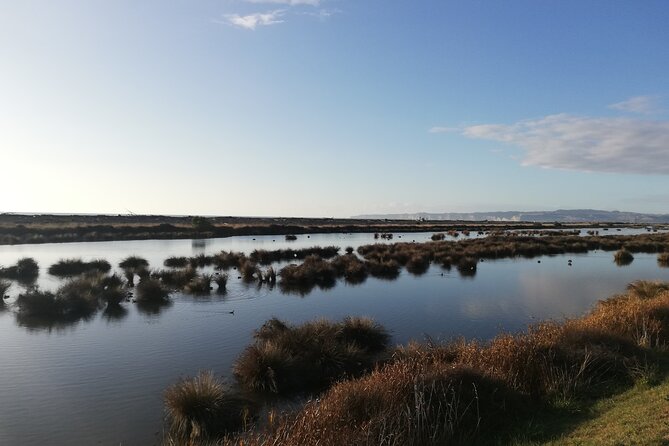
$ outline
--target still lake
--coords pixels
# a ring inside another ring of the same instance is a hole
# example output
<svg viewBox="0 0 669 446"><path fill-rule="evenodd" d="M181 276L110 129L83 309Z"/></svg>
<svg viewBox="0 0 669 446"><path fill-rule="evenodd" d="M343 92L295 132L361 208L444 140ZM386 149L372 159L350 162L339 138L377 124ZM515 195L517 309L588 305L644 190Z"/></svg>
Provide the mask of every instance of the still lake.
<svg viewBox="0 0 669 446"><path fill-rule="evenodd" d="M669 280L669 269L657 267L656 255L638 253L630 266L616 267L611 252L596 251L584 254L480 262L476 276L463 279L456 270L446 271L434 265L423 276L414 276L403 270L399 278L391 281L369 278L361 285L349 285L341 281L328 291L316 288L308 295L284 294L277 288L244 284L231 270L227 294L198 297L174 293L171 305L153 313L143 312L133 303L124 303L125 313L109 315L101 312L92 318L70 325L46 328L24 325L17 318L11 302L22 289L17 283L10 288L5 310L0 310L0 445L157 445L162 432L162 392L181 376L192 376L200 370L211 370L229 378L232 362L251 341L253 331L274 315L293 324L321 317L339 319L348 316L370 316L391 331L394 343L405 343L412 339L489 338L502 331L519 331L534 321L579 316L599 300L623 291L628 283L638 279ZM188 256L233 250L248 253L255 249L299 248L334 245L342 248L378 242L369 234L316 234L299 236L296 242L287 242L280 236L237 237L207 240L163 240L0 246L0 265L8 266L25 256L36 258L41 268L39 287L55 290L62 281L47 275L46 268L62 258L105 259L114 265L129 255L143 256L155 268L162 268L163 260L171 256ZM429 240L431 233L396 234L392 242ZM632 234L643 230L624 230L610 234Z"/></svg>

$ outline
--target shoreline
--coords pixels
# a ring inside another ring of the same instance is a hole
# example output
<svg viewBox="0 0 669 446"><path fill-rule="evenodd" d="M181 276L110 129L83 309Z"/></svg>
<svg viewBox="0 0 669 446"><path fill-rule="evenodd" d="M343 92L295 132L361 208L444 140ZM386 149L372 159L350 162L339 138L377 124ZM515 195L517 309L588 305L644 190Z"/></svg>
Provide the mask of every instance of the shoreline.
<svg viewBox="0 0 669 446"><path fill-rule="evenodd" d="M237 236L306 234L421 232L474 231L479 232L514 230L571 230L587 228L645 228L646 224L613 222L609 223L594 222L588 223L559 223L491 221L430 221L300 218L230 217L175 217L165 216L49 215L0 214L0 245L8 245L97 241L108 241L224 238Z"/></svg>

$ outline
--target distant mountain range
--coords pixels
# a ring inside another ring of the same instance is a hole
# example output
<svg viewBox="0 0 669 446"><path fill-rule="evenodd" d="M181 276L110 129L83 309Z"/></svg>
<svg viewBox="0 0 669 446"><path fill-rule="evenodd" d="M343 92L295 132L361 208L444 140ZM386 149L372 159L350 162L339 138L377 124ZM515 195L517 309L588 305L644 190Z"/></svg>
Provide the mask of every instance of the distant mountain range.
<svg viewBox="0 0 669 446"><path fill-rule="evenodd" d="M669 223L669 214L649 214L629 212L596 210L590 209L575 209L573 210L538 211L523 212L517 211L457 213L429 213L379 214L355 216L352 218L373 219L408 220L426 219L431 221L448 220L473 221L513 221L546 222L576 223L587 222L612 222L635 223Z"/></svg>

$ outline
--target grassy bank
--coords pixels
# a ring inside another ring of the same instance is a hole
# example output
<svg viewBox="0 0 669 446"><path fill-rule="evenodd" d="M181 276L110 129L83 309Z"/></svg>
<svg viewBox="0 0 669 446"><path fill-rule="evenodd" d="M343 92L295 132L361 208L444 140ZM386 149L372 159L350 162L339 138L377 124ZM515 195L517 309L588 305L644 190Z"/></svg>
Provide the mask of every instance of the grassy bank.
<svg viewBox="0 0 669 446"><path fill-rule="evenodd" d="M228 430L228 436L217 438L218 444L235 445L354 444L358 445L529 444L616 444L631 437L633 444L665 444L669 358L666 347L669 337L669 285L650 281L631 284L626 293L604 300L583 317L564 321L539 323L518 334L501 334L488 342L459 340L441 344L413 344L383 351L387 353L371 372L336 382L296 411L271 411L250 425ZM262 370L265 376L277 376L270 363L253 369ZM261 329L259 333L285 332L286 327L270 325L271 330ZM291 343L304 342L297 329L291 332ZM291 372L293 386L300 386L301 380ZM198 438L191 437L188 444L200 444ZM291 356L275 355L275 360ZM270 340L271 347L278 349L274 341Z"/></svg>

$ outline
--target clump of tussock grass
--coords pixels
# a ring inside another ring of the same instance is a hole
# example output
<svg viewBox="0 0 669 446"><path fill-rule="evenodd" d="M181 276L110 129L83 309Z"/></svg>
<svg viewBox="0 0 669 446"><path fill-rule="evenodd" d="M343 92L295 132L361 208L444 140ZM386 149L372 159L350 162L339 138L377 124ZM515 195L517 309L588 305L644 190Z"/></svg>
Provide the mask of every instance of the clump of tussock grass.
<svg viewBox="0 0 669 446"><path fill-rule="evenodd" d="M62 259L48 268L48 274L60 277L70 277L90 272L108 273L112 267L108 261L102 259L98 259L86 262L81 259Z"/></svg>
<svg viewBox="0 0 669 446"><path fill-rule="evenodd" d="M425 273L429 269L430 263L430 258L423 254L415 254L409 259L405 265L407 270L412 274L417 275L421 275Z"/></svg>
<svg viewBox="0 0 669 446"><path fill-rule="evenodd" d="M211 286L212 278L212 274L201 274L195 276L185 287L185 291L192 294L209 294L212 288Z"/></svg>
<svg viewBox="0 0 669 446"><path fill-rule="evenodd" d="M246 261L246 256L242 253L230 251L231 252L221 251L221 252L213 256L213 263L216 269L223 270L227 270L231 268L235 268L239 266Z"/></svg>
<svg viewBox="0 0 669 446"><path fill-rule="evenodd" d="M657 261L659 266L664 267L669 267L669 252L664 252L659 254L658 253Z"/></svg>
<svg viewBox="0 0 669 446"><path fill-rule="evenodd" d="M124 297L120 279L116 276L105 276L104 274L93 272L69 280L60 287L55 293L42 291L35 288L19 295L16 302L21 320L29 325L42 326L48 326L53 324L70 323L83 319L87 319L97 312L106 303L108 307L118 305Z"/></svg>
<svg viewBox="0 0 669 446"><path fill-rule="evenodd" d="M294 288L309 288L315 286L326 288L333 286L337 276L336 270L331 263L315 255L311 255L306 258L302 264L298 265L289 265L281 269L280 274L280 282L281 286L287 289Z"/></svg>
<svg viewBox="0 0 669 446"><path fill-rule="evenodd" d="M345 250L346 254L349 254L350 255L354 253L354 248L350 246L348 247L346 247Z"/></svg>
<svg viewBox="0 0 669 446"><path fill-rule="evenodd" d="M275 262L298 260L302 260L310 256L317 256L323 259L329 259L335 257L341 248L334 246L321 247L317 246L308 248L298 249L261 250L255 250L250 254L249 259L262 265L268 265Z"/></svg>
<svg viewBox="0 0 669 446"><path fill-rule="evenodd" d="M218 292L222 292L226 291L227 283L229 278L227 274L223 273L219 274L214 275L213 281L216 283Z"/></svg>
<svg viewBox="0 0 669 446"><path fill-rule="evenodd" d="M249 390L282 394L319 390L345 376L357 376L368 370L386 349L389 341L389 335L382 327L367 319L348 318L343 321L335 323L321 320L297 326L289 325L277 319L271 319L255 332L255 342L245 350L235 363L234 374L242 387Z"/></svg>
<svg viewBox="0 0 669 446"><path fill-rule="evenodd" d="M168 258L164 262L164 266L170 268L184 268L189 266L190 262L188 257L180 256L173 256Z"/></svg>
<svg viewBox="0 0 669 446"><path fill-rule="evenodd" d="M364 282L367 278L369 273L366 264L351 253L350 254L335 257L331 262L336 271L339 276L343 276L346 281L351 284L358 284Z"/></svg>
<svg viewBox="0 0 669 446"><path fill-rule="evenodd" d="M16 280L23 283L31 283L35 281L39 274L39 267L36 261L32 258L20 258L15 265L8 267L4 267L0 268L0 278L3 278L12 280Z"/></svg>
<svg viewBox="0 0 669 446"><path fill-rule="evenodd" d="M614 255L614 262L619 266L623 266L631 264L634 259L634 257L631 252L624 248L619 249Z"/></svg>
<svg viewBox="0 0 669 446"><path fill-rule="evenodd" d="M297 236L290 234L286 235L285 236L285 240L288 241L293 241L297 240Z"/></svg>
<svg viewBox="0 0 669 446"><path fill-rule="evenodd" d="M457 266L458 272L464 277L470 277L475 275L477 271L477 266L478 262L475 258L467 257L463 257L458 261Z"/></svg>
<svg viewBox="0 0 669 446"><path fill-rule="evenodd" d="M446 234L442 233L436 233L431 236L431 240L434 241L441 241L445 239L446 238Z"/></svg>
<svg viewBox="0 0 669 446"><path fill-rule="evenodd" d="M171 386L165 391L164 400L169 427L169 432L173 439L188 444L196 441L209 439L230 432L243 429L254 419L257 406L252 401L232 392L222 381L216 378L212 372L201 372L193 378L183 379Z"/></svg>
<svg viewBox="0 0 669 446"><path fill-rule="evenodd" d="M665 292L669 290L669 283L658 281L652 281L638 280L628 284L627 291L643 299L647 299L654 298L660 293Z"/></svg>
<svg viewBox="0 0 669 446"><path fill-rule="evenodd" d="M249 260L245 260L239 267L239 272L242 278L246 282L252 282L256 280L262 280L262 273L255 262Z"/></svg>
<svg viewBox="0 0 669 446"><path fill-rule="evenodd" d="M212 265L214 262L214 256L209 256L205 254L200 254L189 258L189 263L191 267L196 268L200 268Z"/></svg>
<svg viewBox="0 0 669 446"><path fill-rule="evenodd" d="M147 278L140 281L136 288L137 294L137 301L140 303L145 303L149 304L154 303L165 303L168 299L169 295L169 291L159 280Z"/></svg>
<svg viewBox="0 0 669 446"><path fill-rule="evenodd" d="M388 260L369 260L365 262L365 264L370 275L376 278L386 279L391 280L395 279L399 276L400 272L400 264L395 260L390 259Z"/></svg>
<svg viewBox="0 0 669 446"><path fill-rule="evenodd" d="M175 270L158 270L151 273L152 278L160 280L166 286L178 289L184 289L190 282L196 278L197 272L191 267L187 267L187 268Z"/></svg>
<svg viewBox="0 0 669 446"><path fill-rule="evenodd" d="M121 261L119 264L119 267L124 270L133 270L135 271L147 269L150 266L147 260L141 257L137 256L129 256Z"/></svg>

